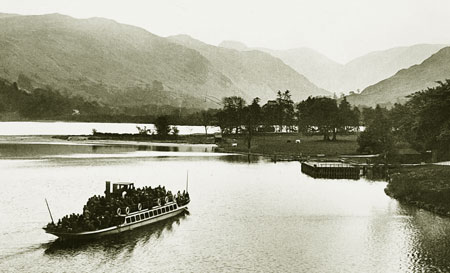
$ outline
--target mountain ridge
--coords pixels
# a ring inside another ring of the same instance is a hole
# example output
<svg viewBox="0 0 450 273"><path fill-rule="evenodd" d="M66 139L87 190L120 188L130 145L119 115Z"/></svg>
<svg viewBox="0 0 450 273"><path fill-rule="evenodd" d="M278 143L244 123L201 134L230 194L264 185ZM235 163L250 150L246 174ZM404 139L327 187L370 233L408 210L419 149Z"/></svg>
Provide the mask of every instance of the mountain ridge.
<svg viewBox="0 0 450 273"><path fill-rule="evenodd" d="M352 95L347 97L347 100L354 105L362 105L373 106L376 104L380 104L391 105L396 102L401 103L405 101L407 96L413 93L437 86L439 81L443 81L450 78L450 47L444 47L421 63L410 67L406 69L399 70L395 75L368 87L359 94Z"/></svg>
<svg viewBox="0 0 450 273"><path fill-rule="evenodd" d="M263 51L281 59L301 74L305 76L318 86L323 88L331 92L339 93L341 92L348 93L352 91L362 90L367 87L394 75L399 69L404 69L421 62L447 45L445 44L417 44L409 46L403 46L374 51L355 58L344 64L339 63L312 49L304 47L284 50L275 50L264 48L251 48L240 42L230 41L224 41L218 46L231 46L236 45L235 49L253 50L255 49Z"/></svg>

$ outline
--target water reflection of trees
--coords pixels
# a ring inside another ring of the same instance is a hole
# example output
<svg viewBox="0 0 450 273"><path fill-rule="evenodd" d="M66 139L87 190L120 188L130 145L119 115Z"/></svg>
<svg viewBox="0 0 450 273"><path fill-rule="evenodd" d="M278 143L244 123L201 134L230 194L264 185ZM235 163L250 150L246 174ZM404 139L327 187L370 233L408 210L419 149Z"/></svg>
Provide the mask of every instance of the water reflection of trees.
<svg viewBox="0 0 450 273"><path fill-rule="evenodd" d="M121 233L114 235L102 237L94 240L80 241L65 241L58 239L50 243L43 244L42 247L45 248L45 255L57 257L70 257L84 252L88 255L91 253L101 253L109 259L113 259L124 252L131 254L134 250L137 244L148 244L151 239L158 240L164 232L172 232L174 224L179 225L185 219L189 212L185 212L185 213L169 219L146 226L141 227L134 230Z"/></svg>
<svg viewBox="0 0 450 273"><path fill-rule="evenodd" d="M370 213L367 223L367 227L364 235L365 241L363 247L360 251L366 261L367 270L362 270L362 272L450 272L450 219L440 217L431 213L411 206L400 204L392 199L386 213ZM352 242L355 246L360 246L360 244L350 241L349 246ZM358 238L356 234L350 238Z"/></svg>
<svg viewBox="0 0 450 273"><path fill-rule="evenodd" d="M261 156L251 155L247 154L249 155L228 155L219 157L217 158L221 161L224 161L230 163L254 163L269 162L269 159L265 158Z"/></svg>
<svg viewBox="0 0 450 273"><path fill-rule="evenodd" d="M33 144L29 143L23 144L9 143L0 144L0 154L5 158L33 158L45 156L50 155L63 155L68 154L89 152L90 148L91 147L79 145L72 145L50 144Z"/></svg>
<svg viewBox="0 0 450 273"><path fill-rule="evenodd" d="M410 242L410 247L408 255L410 266L411 264L411 272L450 272L450 219L446 217L442 217L430 212L412 207L408 205L400 204L399 208L403 213L412 216L409 219L408 225L406 228L410 229L411 238L409 238Z"/></svg>
<svg viewBox="0 0 450 273"><path fill-rule="evenodd" d="M426 265L425 270L430 273L433 269L440 268L442 272L450 272L450 221L448 218L444 218L422 210L419 210L414 218L412 223L417 230L416 236L417 242L414 246L415 252L420 254L417 263L417 267L422 268Z"/></svg>

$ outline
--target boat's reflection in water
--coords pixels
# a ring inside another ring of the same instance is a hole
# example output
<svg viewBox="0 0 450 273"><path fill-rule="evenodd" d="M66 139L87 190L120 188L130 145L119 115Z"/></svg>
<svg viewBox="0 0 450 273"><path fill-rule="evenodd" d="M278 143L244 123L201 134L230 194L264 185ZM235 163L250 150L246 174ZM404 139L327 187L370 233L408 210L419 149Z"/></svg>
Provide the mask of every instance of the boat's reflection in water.
<svg viewBox="0 0 450 273"><path fill-rule="evenodd" d="M80 252L88 252L97 251L105 252L109 258L124 252L125 251L132 252L137 244L145 245L149 244L150 240L158 240L163 233L172 232L174 225L178 225L189 216L189 211L186 211L174 217L129 231L118 234L101 237L91 240L74 241L72 240L63 240L59 238L52 242L43 245L45 255L56 256L60 256L75 255Z"/></svg>

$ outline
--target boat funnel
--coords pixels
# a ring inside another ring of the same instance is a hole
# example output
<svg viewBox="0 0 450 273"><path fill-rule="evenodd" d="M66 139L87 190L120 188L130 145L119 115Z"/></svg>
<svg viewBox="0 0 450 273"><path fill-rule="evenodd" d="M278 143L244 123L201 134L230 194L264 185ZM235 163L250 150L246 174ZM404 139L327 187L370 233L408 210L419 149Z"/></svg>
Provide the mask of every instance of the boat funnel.
<svg viewBox="0 0 450 273"><path fill-rule="evenodd" d="M108 198L110 197L110 192L111 194L110 187L110 181L106 181L105 186L105 197Z"/></svg>

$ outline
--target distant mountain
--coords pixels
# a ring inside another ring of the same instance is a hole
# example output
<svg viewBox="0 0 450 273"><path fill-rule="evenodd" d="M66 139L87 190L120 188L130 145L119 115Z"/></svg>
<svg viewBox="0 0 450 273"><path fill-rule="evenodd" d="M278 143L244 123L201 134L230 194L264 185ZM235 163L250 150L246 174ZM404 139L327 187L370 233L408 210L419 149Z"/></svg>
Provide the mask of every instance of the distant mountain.
<svg viewBox="0 0 450 273"><path fill-rule="evenodd" d="M222 42L217 46L221 47L238 50L238 51L242 51L251 50L251 49L247 47L244 43L236 41L227 40Z"/></svg>
<svg viewBox="0 0 450 273"><path fill-rule="evenodd" d="M338 76L343 67L344 66L311 49L306 47L286 50L274 50L260 47L256 48L250 48L240 42L227 40L218 45L221 47L243 51L257 50L271 54L271 55L280 59L286 64L290 66L299 73L303 75L316 85L330 91L334 90L338 83L335 81L339 78Z"/></svg>
<svg viewBox="0 0 450 273"><path fill-rule="evenodd" d="M284 62L309 79L318 86L326 89L332 91L336 90L336 86L340 85L340 74L343 69L343 65L340 64L317 52L309 48L300 48L285 50L273 50L262 48L259 49L283 60Z"/></svg>
<svg viewBox="0 0 450 273"><path fill-rule="evenodd" d="M254 48L268 53L279 58L284 62L309 79L315 84L332 92L340 93L341 92L347 93L351 91L361 90L393 75L401 69L407 68L414 64L418 64L447 45L420 44L406 47L398 47L386 50L373 52L357 58L344 65L340 64L317 52L308 48L301 48L285 50L274 50L263 48ZM220 46L233 48L239 50L253 50L241 43L232 41L224 41Z"/></svg>
<svg viewBox="0 0 450 273"><path fill-rule="evenodd" d="M362 90L367 87L387 78L392 76L400 70L422 62L445 46L446 45L428 44L420 44L406 47L398 47L386 50L373 52L352 60L344 66L344 70L340 77L341 77L341 83L336 89L340 91L355 91L358 89Z"/></svg>
<svg viewBox="0 0 450 273"><path fill-rule="evenodd" d="M245 90L248 99L259 97L264 101L268 99L274 99L278 90L290 90L294 100L298 101L311 95L315 96L322 95L331 95L331 93L319 88L312 83L304 76L300 74L277 58L275 58L271 55L257 50L246 50L242 51L223 47L223 44L217 47L194 39L186 35L168 37L173 41L197 51L210 61L212 65L228 78L241 90ZM242 44L236 43L233 45L238 48L246 47Z"/></svg>
<svg viewBox="0 0 450 273"><path fill-rule="evenodd" d="M347 97L347 100L353 104L358 105L368 105L372 106L376 104L385 104L389 105L398 102L402 102L406 100L405 96L437 85L436 81L443 81L446 79L450 79L450 47L445 47L425 60L421 63L399 71L393 76L366 88L358 95L352 95Z"/></svg>

